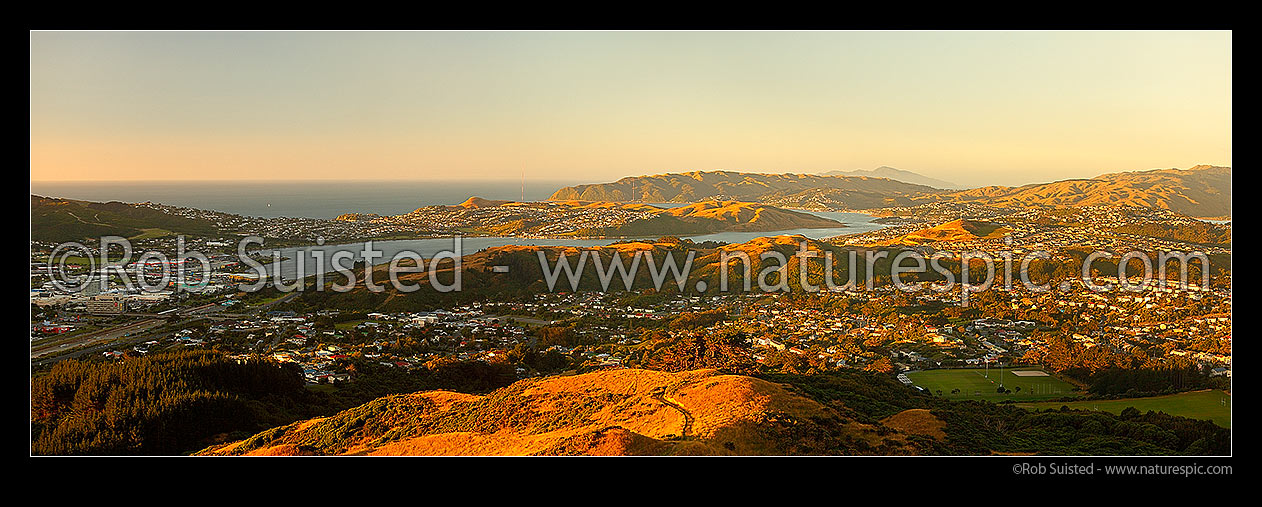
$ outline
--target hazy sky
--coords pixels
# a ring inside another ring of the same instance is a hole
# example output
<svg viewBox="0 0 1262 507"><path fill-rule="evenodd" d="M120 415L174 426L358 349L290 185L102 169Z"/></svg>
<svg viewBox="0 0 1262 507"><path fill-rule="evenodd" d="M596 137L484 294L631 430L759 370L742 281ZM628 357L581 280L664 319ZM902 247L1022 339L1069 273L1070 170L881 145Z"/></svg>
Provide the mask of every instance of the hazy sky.
<svg viewBox="0 0 1262 507"><path fill-rule="evenodd" d="M31 180L281 179L517 179L524 169L529 178L602 182L633 175L698 170L809 172L887 165L962 184L1018 184L1089 176L1112 171L1231 163L1231 33L1225 32L81 32L33 32L30 36Z"/></svg>

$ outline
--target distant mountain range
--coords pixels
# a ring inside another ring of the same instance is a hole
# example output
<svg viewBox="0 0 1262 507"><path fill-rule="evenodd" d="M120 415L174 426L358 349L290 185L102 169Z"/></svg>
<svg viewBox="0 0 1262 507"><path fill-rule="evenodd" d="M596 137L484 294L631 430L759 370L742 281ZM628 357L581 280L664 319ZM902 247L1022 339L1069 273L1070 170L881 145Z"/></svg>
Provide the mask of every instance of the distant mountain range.
<svg viewBox="0 0 1262 507"><path fill-rule="evenodd" d="M957 184L924 176L913 172L902 170L887 166L882 166L872 170L865 170L859 169L850 171L836 170L819 173L826 176L859 176L877 178L884 178L909 183L928 186L940 189L958 189L965 188Z"/></svg>
<svg viewBox="0 0 1262 507"><path fill-rule="evenodd" d="M741 173L725 171L677 173L623 178L615 182L572 186L558 189L550 200L590 200L632 202L695 202L708 199L725 199L760 202L786 208L858 210L946 201L965 202L998 206L1072 207L1098 205L1132 206L1170 210L1193 217L1229 217L1231 213L1231 167L1199 165L1188 169L1158 169L1143 171L1110 173L1088 179L1076 179L1015 187L993 186L962 190L947 190L927 184L902 181L896 178L924 177L905 171L884 167L856 175L854 171L838 175ZM949 183L934 180L938 186L955 186ZM870 176L866 173L890 176Z"/></svg>

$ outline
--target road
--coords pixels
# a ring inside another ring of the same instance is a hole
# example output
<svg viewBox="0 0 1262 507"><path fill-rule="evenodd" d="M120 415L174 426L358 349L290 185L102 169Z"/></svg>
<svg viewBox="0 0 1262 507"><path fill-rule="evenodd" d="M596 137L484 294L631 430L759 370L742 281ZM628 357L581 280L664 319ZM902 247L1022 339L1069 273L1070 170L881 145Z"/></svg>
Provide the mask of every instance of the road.
<svg viewBox="0 0 1262 507"><path fill-rule="evenodd" d="M539 326L544 326L552 324L554 321L544 320L531 317L516 315L486 315L485 318L497 318L505 321L511 319L518 323Z"/></svg>
<svg viewBox="0 0 1262 507"><path fill-rule="evenodd" d="M82 357L87 354L96 353L128 346L147 341L169 337L173 332L159 333L146 333L152 329L170 323L174 328L184 327L194 322L206 319L245 318L262 312L275 305L286 302L299 295L298 291L240 314L222 314L223 307L215 302L181 310L170 315L165 315L166 319L153 318L96 331L62 342L52 338L40 344L32 344L32 366L40 366L67 359Z"/></svg>
<svg viewBox="0 0 1262 507"><path fill-rule="evenodd" d="M125 347L151 340L158 340L169 337L174 334L173 330L159 333L142 333L133 337L105 342L94 346L84 347L81 343L75 351L57 355L46 354L38 358L32 357L32 366L42 366L64 360L77 358L87 355ZM203 316L174 323L176 327L181 327L203 319Z"/></svg>
<svg viewBox="0 0 1262 507"><path fill-rule="evenodd" d="M93 344L111 341L134 334L141 333L165 323L163 319L148 319L121 325L84 334L69 340L58 340L54 337L32 345L31 358L34 359L58 352Z"/></svg>

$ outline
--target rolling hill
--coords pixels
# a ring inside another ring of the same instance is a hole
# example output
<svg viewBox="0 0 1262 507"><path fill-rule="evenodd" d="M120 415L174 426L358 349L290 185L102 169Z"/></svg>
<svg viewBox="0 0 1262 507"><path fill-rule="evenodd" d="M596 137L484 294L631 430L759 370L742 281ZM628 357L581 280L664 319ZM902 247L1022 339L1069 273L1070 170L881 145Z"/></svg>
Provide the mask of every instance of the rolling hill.
<svg viewBox="0 0 1262 507"><path fill-rule="evenodd" d="M894 245L915 246L940 242L966 242L991 239L1000 239L1011 230L1001 225L988 222L961 219L920 230L880 243L882 245Z"/></svg>
<svg viewBox="0 0 1262 507"><path fill-rule="evenodd" d="M1030 206L1069 207L1099 205L1113 205L1165 209L1195 217L1226 217L1231 215L1231 167L1200 165L1187 169L1157 169L1145 171L1110 173L1088 179L1077 179L1013 187L994 186L972 189L944 195L938 198L1002 206Z"/></svg>
<svg viewBox="0 0 1262 507"><path fill-rule="evenodd" d="M466 230L498 235L541 234L556 236L639 237L658 237L664 235L691 235L730 231L763 232L779 230L841 227L841 222L808 213L789 210L762 203L711 200L675 208L658 207L649 204L604 201L558 200L543 202L515 202L471 197L462 204L451 206L427 206L403 215L391 216L349 213L338 216L337 221L356 221L423 224L442 223L459 226Z"/></svg>
<svg viewBox="0 0 1262 507"><path fill-rule="evenodd" d="M726 374L714 369L696 369L673 372L642 369L612 369L579 374L526 379L482 395L437 390L391 395L331 415L279 426L238 441L214 445L194 454L202 456L245 455L293 456L298 455L974 455L997 454L1118 455L1211 455L1229 453L1231 431L1208 421L1191 420L1155 412L1113 414L1057 408L1040 412L972 400L956 401L930 396L901 385L892 377L852 369L808 375L776 373Z"/></svg>
<svg viewBox="0 0 1262 507"><path fill-rule="evenodd" d="M462 203L456 206L464 208L475 208L492 207L504 205L509 203L512 201L502 200L491 200L475 196L468 199Z"/></svg>
<svg viewBox="0 0 1262 507"><path fill-rule="evenodd" d="M104 203L45 197L31 195L31 236L33 240L56 242L80 240L112 235L131 238L142 235L183 234L193 236L203 236L217 234L217 228L209 221L182 217L144 206L119 202Z"/></svg>
<svg viewBox="0 0 1262 507"><path fill-rule="evenodd" d="M860 210L948 201L1008 207L1075 207L1099 205L1131 206L1169 210L1193 217L1229 217L1231 213L1231 167L1199 165L1188 169L1161 169L1103 174L1094 178L1067 180L1016 187L992 186L956 191L897 180L924 178L911 172L884 167L875 170L817 174L769 174L722 171L665 174L624 178L615 182L572 186L557 190L550 199L628 202L695 202L705 200L737 200L765 203L785 208L849 210ZM925 182L951 187L949 183L935 180Z"/></svg>
<svg viewBox="0 0 1262 507"><path fill-rule="evenodd" d="M763 232L801 228L825 228L842 226L840 222L811 214L788 210L768 205L747 202L727 201L705 201L685 206L666 210L666 214L694 223L709 224L713 230Z"/></svg>
<svg viewBox="0 0 1262 507"><path fill-rule="evenodd" d="M622 369L575 375L523 380L483 396L437 391L389 396L327 417L303 421L266 431L247 439L206 449L198 455L776 455L809 454L914 454L916 449L903 434L878 424L861 423L783 385L748 376L719 374L715 369L674 373L636 369Z"/></svg>

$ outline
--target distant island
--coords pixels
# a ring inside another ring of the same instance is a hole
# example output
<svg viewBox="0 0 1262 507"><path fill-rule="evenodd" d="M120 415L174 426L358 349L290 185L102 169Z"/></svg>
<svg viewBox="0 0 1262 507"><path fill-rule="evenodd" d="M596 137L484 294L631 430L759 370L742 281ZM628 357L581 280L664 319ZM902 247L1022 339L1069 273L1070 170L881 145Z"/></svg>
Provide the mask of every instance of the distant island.
<svg viewBox="0 0 1262 507"><path fill-rule="evenodd" d="M839 170L827 171L819 174L827 176L857 176L879 178L885 178L908 183L928 186L940 189L958 189L965 188L957 184L925 176L909 171L902 170L887 166L881 166L872 170L866 170L858 169L850 171Z"/></svg>

